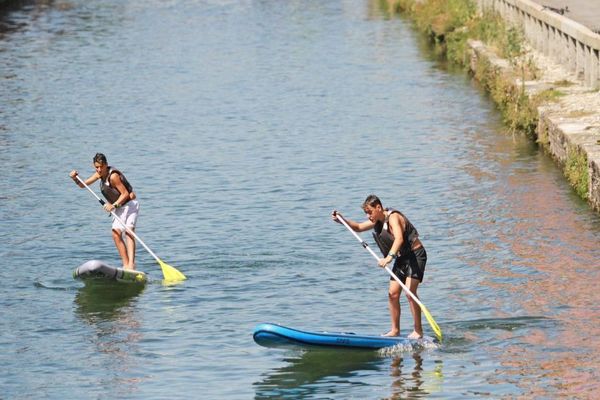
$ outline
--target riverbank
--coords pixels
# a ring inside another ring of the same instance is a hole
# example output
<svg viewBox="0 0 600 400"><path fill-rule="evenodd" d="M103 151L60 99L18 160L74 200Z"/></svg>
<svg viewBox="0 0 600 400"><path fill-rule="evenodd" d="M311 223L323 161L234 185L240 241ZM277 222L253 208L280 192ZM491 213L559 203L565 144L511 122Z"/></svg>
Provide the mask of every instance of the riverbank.
<svg viewBox="0 0 600 400"><path fill-rule="evenodd" d="M493 8L497 4L479 0L477 3L451 0L388 0L390 10L411 17L418 29L428 35L442 53L452 61L464 65L490 94L503 114L505 122L511 129L522 131L543 147L561 166L567 179L579 196L587 200L596 211L600 211L600 94L598 90L597 72L599 67L595 41L600 42L600 35L558 13L526 0L505 1L503 7L509 3L510 9L500 11ZM573 40L554 40L543 31L532 29L528 24L537 25L542 17L551 25L540 25L545 29L550 28L557 36L562 34L552 25L565 26L589 44L585 53L590 59L580 59L579 46L570 49ZM535 50L538 46L547 51Z"/></svg>

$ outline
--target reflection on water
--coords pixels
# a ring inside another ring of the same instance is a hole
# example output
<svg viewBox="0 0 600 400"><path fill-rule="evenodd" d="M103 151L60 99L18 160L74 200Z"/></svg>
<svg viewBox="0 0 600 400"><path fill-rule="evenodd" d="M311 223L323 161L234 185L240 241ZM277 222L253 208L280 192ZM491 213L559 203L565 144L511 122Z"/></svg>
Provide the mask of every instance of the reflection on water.
<svg viewBox="0 0 600 400"><path fill-rule="evenodd" d="M421 352L414 352L411 358L397 356L393 358L390 367L390 373L392 380L391 394L390 399L408 399L423 398L431 394L441 392L443 380L442 362L436 363L432 370L426 370L423 365L423 358Z"/></svg>
<svg viewBox="0 0 600 400"><path fill-rule="evenodd" d="M541 174L543 168L551 168L548 161L539 165L537 169L522 165L517 158L503 164L495 179L501 176L497 206L493 211L493 221L489 209L483 204L476 206L471 215L471 223L481 227L482 234L473 243L473 247L480 255L475 264L489 274L481 283L491 293L496 293L489 301L500 316L519 313L551 316L556 323L536 328L534 321L524 321L530 328L525 335L505 334L501 341L513 344L496 352L507 372L504 376L534 396L552 396L559 392L566 395L583 390L588 390L600 364L600 325L590 322L600 320L600 294L596 286L600 273L600 251L598 237L586 206L582 204L580 214L572 212L574 196L566 196L556 189L556 183ZM522 153L533 151L525 145ZM512 379L510 375L519 375L520 379ZM491 149L490 154L498 153L497 149ZM558 381L554 380L558 376L563 377Z"/></svg>
<svg viewBox="0 0 600 400"><path fill-rule="evenodd" d="M600 252L597 217L590 213L586 204L576 198L551 160L545 158L536 146L520 139L508 137L492 140L483 133L473 135L474 142L466 148L463 170L480 185L468 205L468 212L456 218L476 234L461 242L463 250L461 258L472 271L483 271L472 280L477 283L462 291L460 300L488 314L491 318L486 333L473 324L463 327L467 335L474 340L495 341L489 352L502 362L502 368L494 381L511 382L533 396L567 396L582 391L589 391L600 364L600 327L596 322L600 317L600 293L596 288L600 272ZM509 329L502 331L502 319L508 323ZM476 153L480 159L477 163L471 161ZM545 316L546 320L522 316ZM515 314L524 319L515 321Z"/></svg>
<svg viewBox="0 0 600 400"><path fill-rule="evenodd" d="M111 371L108 376L100 379L100 384L112 392L116 391L123 394L128 394L136 391L138 385L142 379L137 372L138 367L132 354L137 351L138 343L142 338L140 331L141 325L134 306L138 296L145 290L145 285L122 283L90 279L85 281L85 285L79 290L75 297L76 315L93 328L89 340L105 358L104 371Z"/></svg>
<svg viewBox="0 0 600 400"><path fill-rule="evenodd" d="M380 359L375 351L353 351L315 350L303 352L284 358L285 365L268 372L259 383L255 384L257 388L257 398L284 397L305 396L319 390L317 383L324 378L334 376L340 379L353 379L355 370L360 372L377 370Z"/></svg>
<svg viewBox="0 0 600 400"><path fill-rule="evenodd" d="M100 279L89 279L84 282L84 286L80 289L75 297L75 302L77 306L77 311L79 315L89 322L93 322L115 320L128 312L122 312L121 309L127 306L139 296L145 290L145 285L114 282L110 282Z"/></svg>
<svg viewBox="0 0 600 400"><path fill-rule="evenodd" d="M463 75L448 75L416 40L408 25L373 0L317 1L146 1L25 0L0 17L0 160L3 164L0 251L7 266L0 304L7 329L0 329L0 363L9 371L19 371L8 390L1 382L2 397L131 398L108 391L114 381L146 398L186 397L229 398L310 396L347 398L424 397L454 398L487 392L492 397L570 398L600 389L600 295L595 286L600 276L600 220L573 196L556 166L532 143L501 133L496 112ZM303 326L342 325L352 330L387 324L389 316L380 296L387 277L364 269L373 261L327 217L334 206L360 217L359 203L372 191L406 212L419 227L430 257L421 295L445 333L443 349L420 353L422 361L407 353L386 356L345 352L293 355L256 349L244 329L268 318ZM110 146L110 156L137 184L145 206L139 234L195 280L151 294L150 289L98 284L74 292L31 288L31 278L41 275L60 286L72 281L67 267L74 256L92 258L115 251L113 242L103 233L107 217L66 178L72 167L90 169L89 158L102 143L120 143L126 138L127 146ZM87 387L73 379L73 370L87 378ZM50 203L69 207L43 207Z"/></svg>
<svg viewBox="0 0 600 400"><path fill-rule="evenodd" d="M263 375L263 380L254 384L256 391L256 398L295 398L320 397L334 394L344 396L338 385L343 382L350 397L352 388L369 384L362 378L377 376L383 377L387 376L391 377L390 398L396 399L405 398L420 398L441 389L442 375L441 363L437 365L429 372L424 370L422 356L420 351L387 357L375 351L361 350L327 350L323 349L296 353L283 359L286 365L274 369ZM390 385L390 379L383 379L384 385ZM335 388L332 392L331 384Z"/></svg>

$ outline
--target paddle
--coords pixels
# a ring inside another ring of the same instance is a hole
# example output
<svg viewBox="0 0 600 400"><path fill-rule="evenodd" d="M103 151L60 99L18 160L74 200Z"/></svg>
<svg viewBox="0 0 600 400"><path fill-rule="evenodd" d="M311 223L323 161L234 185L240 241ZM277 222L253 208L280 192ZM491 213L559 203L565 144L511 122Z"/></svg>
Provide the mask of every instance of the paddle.
<svg viewBox="0 0 600 400"><path fill-rule="evenodd" d="M440 342L442 341L442 334L441 330L438 325L435 321L426 307L420 301L409 289L393 272L387 265L385 269L388 273L405 291L420 307L427 320L435 333L437 337ZM358 234L350 227L340 214L336 214L337 219L351 232L362 245L364 248L368 250L375 259L379 261L380 259L373 251L366 242L362 240Z"/></svg>
<svg viewBox="0 0 600 400"><path fill-rule="evenodd" d="M135 232L125 225L121 218L119 218L112 210L111 213L116 220L140 243L160 265L165 281L173 282L182 281L186 279L185 275L175 268L167 264L158 258L154 252L143 242ZM105 206L105 201L100 198L77 174L76 176L77 180L84 185L85 188L99 201L101 205Z"/></svg>

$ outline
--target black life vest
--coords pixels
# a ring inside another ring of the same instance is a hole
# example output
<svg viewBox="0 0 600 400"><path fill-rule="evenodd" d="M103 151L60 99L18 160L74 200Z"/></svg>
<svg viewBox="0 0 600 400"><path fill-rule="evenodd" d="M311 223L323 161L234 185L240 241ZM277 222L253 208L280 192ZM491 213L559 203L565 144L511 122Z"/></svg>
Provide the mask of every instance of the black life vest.
<svg viewBox="0 0 600 400"><path fill-rule="evenodd" d="M134 191L131 185L120 171L114 168L110 167L106 180L100 180L100 187L101 191L104 196L111 204L117 201L121 194L118 190L110 185L110 178L113 173L117 173L120 177L122 182L128 191L131 193ZM122 205L129 201L129 197Z"/></svg>
<svg viewBox="0 0 600 400"><path fill-rule="evenodd" d="M408 219L408 218L399 211L391 208L386 208L388 215L384 222L378 221L374 227L373 237L384 257L388 255L395 238L389 231L388 221L390 214L397 213L405 220L405 226L403 232L403 243L399 251L399 256L404 256L409 254L412 250L412 245L419 235L417 230Z"/></svg>

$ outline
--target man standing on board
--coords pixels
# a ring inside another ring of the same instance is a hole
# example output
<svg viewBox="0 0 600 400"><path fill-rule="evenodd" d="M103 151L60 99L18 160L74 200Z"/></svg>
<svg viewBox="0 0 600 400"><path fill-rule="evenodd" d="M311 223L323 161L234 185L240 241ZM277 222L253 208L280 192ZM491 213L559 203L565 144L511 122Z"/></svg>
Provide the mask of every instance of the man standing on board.
<svg viewBox="0 0 600 400"><path fill-rule="evenodd" d="M369 195L363 203L362 207L369 220L359 223L342 217L353 231L359 232L374 229L373 236L383 254L383 258L379 262L379 266L384 268L395 259L392 271L409 289L417 297L417 287L423 279L427 255L416 229L406 217L400 211L390 208L384 208L379 198L374 195ZM401 310L399 301L402 288L394 279L390 278L388 299L391 319L391 330L383 336L398 336L400 332L400 320ZM423 337L423 331L421 321L421 308L411 297L407 295L414 322L414 330L407 338L412 339L418 339ZM337 217L342 215L335 210L332 213L332 219L336 222L340 223Z"/></svg>
<svg viewBox="0 0 600 400"><path fill-rule="evenodd" d="M104 209L108 212L113 211L126 225L130 229L134 231L138 216L139 209L139 205L132 187L124 176L122 172L108 165L105 155L101 153L97 153L93 159L93 165L96 172L84 181L87 186L100 179L100 189L107 201L104 205ZM112 228L112 236L123 263L123 268L135 270L135 256L136 244L134 238L117 219L113 217ZM74 169L69 175L80 188L86 187L77 180L78 172ZM124 233L127 236L125 241L123 237Z"/></svg>

